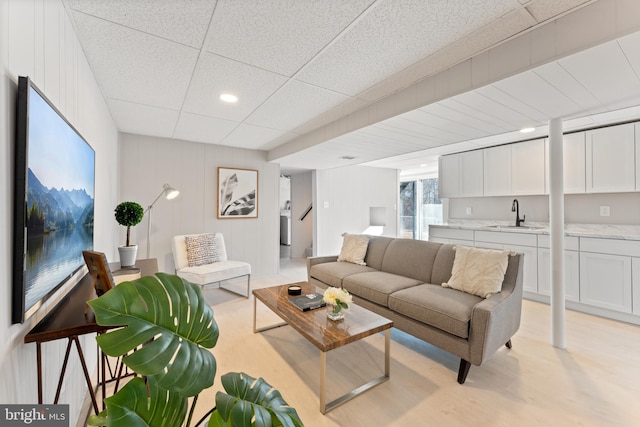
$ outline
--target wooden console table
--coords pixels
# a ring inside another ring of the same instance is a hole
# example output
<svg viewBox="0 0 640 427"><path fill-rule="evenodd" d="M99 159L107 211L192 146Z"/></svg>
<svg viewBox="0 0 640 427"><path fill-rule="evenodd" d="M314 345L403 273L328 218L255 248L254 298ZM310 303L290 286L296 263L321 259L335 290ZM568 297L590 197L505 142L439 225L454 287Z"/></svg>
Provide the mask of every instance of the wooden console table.
<svg viewBox="0 0 640 427"><path fill-rule="evenodd" d="M87 309L87 301L96 297L91 278L87 273L79 282L24 338L25 343L35 342L37 346L38 404L43 404L42 375L42 358L41 345L45 342L66 338L68 342L58 384L55 398L53 403L57 405L66 370L71 347L75 343L91 398L94 410L98 415L99 411L94 388L87 368L82 348L78 339L79 335L104 332L112 327L98 326L92 309ZM154 275L158 270L157 259L137 260L136 265L140 270L141 276ZM102 395L104 400L106 379L105 364L105 356L99 351L98 362L98 382L102 387ZM119 263L109 263L110 269L114 271L120 268ZM102 354L102 365L100 359Z"/></svg>

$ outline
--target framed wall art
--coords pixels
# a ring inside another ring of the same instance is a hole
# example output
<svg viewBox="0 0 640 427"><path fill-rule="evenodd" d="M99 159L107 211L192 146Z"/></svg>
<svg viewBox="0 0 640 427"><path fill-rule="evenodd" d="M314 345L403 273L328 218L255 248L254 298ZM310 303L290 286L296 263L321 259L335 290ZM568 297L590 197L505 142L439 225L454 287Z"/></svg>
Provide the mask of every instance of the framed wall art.
<svg viewBox="0 0 640 427"><path fill-rule="evenodd" d="M218 192L217 219L244 218L258 218L258 171L255 170L218 167Z"/></svg>

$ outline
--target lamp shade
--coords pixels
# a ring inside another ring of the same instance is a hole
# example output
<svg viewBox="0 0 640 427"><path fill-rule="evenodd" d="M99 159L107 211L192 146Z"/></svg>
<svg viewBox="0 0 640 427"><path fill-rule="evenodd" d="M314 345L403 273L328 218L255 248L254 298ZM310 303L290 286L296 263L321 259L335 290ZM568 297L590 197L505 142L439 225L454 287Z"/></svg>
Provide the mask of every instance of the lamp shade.
<svg viewBox="0 0 640 427"><path fill-rule="evenodd" d="M167 184L163 185L165 195L167 200L171 200L177 197L180 193L177 189L174 188Z"/></svg>

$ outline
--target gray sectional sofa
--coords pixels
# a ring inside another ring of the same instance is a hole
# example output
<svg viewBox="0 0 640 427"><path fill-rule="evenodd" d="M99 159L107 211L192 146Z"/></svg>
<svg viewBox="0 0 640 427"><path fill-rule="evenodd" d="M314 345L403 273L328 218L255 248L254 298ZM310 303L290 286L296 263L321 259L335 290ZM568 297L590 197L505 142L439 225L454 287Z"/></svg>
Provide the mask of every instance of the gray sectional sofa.
<svg viewBox="0 0 640 427"><path fill-rule="evenodd" d="M521 318L523 254L513 252L508 258L508 264L501 291L486 299L441 285L450 279L455 256L454 245L407 239L370 236L365 258L366 266L337 261L337 256L310 257L307 261L308 282L323 287L343 287L351 293L355 303L392 320L395 327L461 358L457 381L463 385L472 364L479 366L503 345L511 349L511 338L519 328Z"/></svg>

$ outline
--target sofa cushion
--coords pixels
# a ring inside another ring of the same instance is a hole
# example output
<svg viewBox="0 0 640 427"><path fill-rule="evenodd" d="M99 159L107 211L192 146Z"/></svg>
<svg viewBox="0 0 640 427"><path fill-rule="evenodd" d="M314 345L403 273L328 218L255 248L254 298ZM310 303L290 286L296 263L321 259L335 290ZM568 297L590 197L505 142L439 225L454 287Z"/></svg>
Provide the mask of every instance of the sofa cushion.
<svg viewBox="0 0 640 427"><path fill-rule="evenodd" d="M375 271L373 268L345 262L327 262L312 266L309 272L310 277L312 277L324 283L329 286L336 287L342 287L342 283L344 278L351 275L371 271Z"/></svg>
<svg viewBox="0 0 640 427"><path fill-rule="evenodd" d="M453 289L431 284L423 284L395 292L389 298L389 308L393 311L465 339L469 338L469 328L472 310L475 305L484 299L477 296Z"/></svg>
<svg viewBox="0 0 640 427"><path fill-rule="evenodd" d="M377 270L381 270L383 261L384 255L388 246L394 239L389 237L381 236L369 236L369 242L365 259L366 264L371 267Z"/></svg>
<svg viewBox="0 0 640 427"><path fill-rule="evenodd" d="M426 281L427 283L440 284L448 281L451 277L455 255L454 244L442 244L437 253L432 270L431 280Z"/></svg>
<svg viewBox="0 0 640 427"><path fill-rule="evenodd" d="M347 262L354 263L360 265L366 265L364 259L366 255L369 239L369 237L365 235L357 235L345 233L343 239L343 244L337 260Z"/></svg>
<svg viewBox="0 0 640 427"><path fill-rule="evenodd" d="M456 252L451 277L448 282L441 283L443 287L449 287L485 298L501 291L502 285L507 267L508 263L509 250L501 250L483 249L458 245L454 248Z"/></svg>
<svg viewBox="0 0 640 427"><path fill-rule="evenodd" d="M423 283L417 280L390 273L375 271L349 275L343 281L343 287L353 294L370 301L384 306L388 306L389 295L397 291Z"/></svg>
<svg viewBox="0 0 640 427"><path fill-rule="evenodd" d="M424 241L409 239L394 239L388 246L385 252L383 261L381 271L408 277L418 280L424 283L431 283L432 269L436 255L442 244L433 242Z"/></svg>

